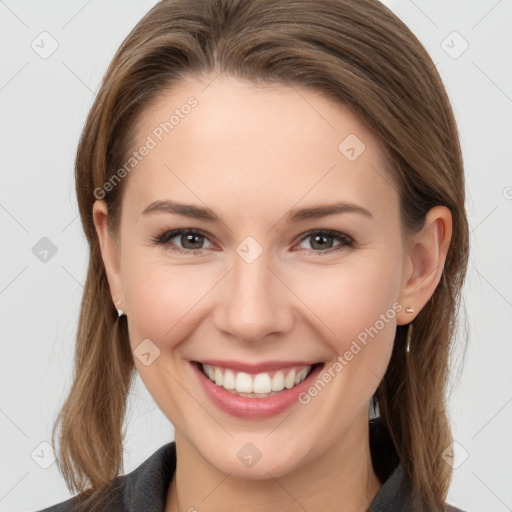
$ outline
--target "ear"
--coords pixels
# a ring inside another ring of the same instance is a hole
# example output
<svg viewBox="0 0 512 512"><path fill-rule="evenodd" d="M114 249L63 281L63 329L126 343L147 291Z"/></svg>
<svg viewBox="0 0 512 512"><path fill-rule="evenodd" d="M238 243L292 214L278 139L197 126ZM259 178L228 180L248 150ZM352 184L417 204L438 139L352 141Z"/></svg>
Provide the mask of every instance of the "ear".
<svg viewBox="0 0 512 512"><path fill-rule="evenodd" d="M444 206L435 206L427 214L425 224L419 232L413 235L408 246L407 253L404 263L404 274L399 301L404 307L397 315L397 324L401 325L410 323L432 296L441 278L452 234L452 216L450 210ZM406 313L405 308L409 306L414 309L414 314Z"/></svg>
<svg viewBox="0 0 512 512"><path fill-rule="evenodd" d="M114 236L108 228L108 208L104 200L96 200L93 206L93 220L98 236L102 258L105 268L113 303L116 308L123 308L124 302L124 297L117 245Z"/></svg>

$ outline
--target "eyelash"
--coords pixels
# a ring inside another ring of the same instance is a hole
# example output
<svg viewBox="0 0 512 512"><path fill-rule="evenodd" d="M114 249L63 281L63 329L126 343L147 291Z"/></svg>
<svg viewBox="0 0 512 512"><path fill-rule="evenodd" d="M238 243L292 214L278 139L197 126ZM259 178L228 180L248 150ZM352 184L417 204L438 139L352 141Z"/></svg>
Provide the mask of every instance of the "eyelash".
<svg viewBox="0 0 512 512"><path fill-rule="evenodd" d="M355 246L355 242L352 238L345 234L340 232L323 229L306 232L298 242L299 243L316 235L324 236L333 238L341 243L333 248L321 251L305 249L300 249L298 252L310 254L310 253L322 255L332 253L345 248L351 249ZM199 235L208 239L208 236L200 230L192 229L179 229L166 232L152 239L153 244L157 246L163 246L171 250L171 251L188 255L195 254L200 254L203 249L189 250L183 249L169 243L169 240L179 235L188 234Z"/></svg>

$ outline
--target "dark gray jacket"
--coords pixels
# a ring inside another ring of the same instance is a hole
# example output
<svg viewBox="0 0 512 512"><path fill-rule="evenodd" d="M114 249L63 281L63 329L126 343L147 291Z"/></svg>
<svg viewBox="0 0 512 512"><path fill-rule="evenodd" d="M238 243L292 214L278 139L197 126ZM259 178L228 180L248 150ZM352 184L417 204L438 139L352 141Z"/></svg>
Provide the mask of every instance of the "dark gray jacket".
<svg viewBox="0 0 512 512"><path fill-rule="evenodd" d="M175 441L161 447L129 474L117 477L109 488L108 500L99 510L106 512L164 512L166 497L169 485L176 468L176 450ZM386 428L380 418L370 420L370 447L374 471L383 484L366 512L421 512L411 506L410 487L407 475L400 464L395 450ZM74 510L73 506L77 503L77 497L75 497L38 512L70 512ZM464 512L459 509L446 504L446 512Z"/></svg>

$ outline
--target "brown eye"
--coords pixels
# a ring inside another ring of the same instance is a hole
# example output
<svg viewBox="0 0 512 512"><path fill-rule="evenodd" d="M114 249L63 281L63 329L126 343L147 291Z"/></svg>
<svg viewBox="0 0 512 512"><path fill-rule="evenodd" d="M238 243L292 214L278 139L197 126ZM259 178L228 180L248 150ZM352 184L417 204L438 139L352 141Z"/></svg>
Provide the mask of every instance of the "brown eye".
<svg viewBox="0 0 512 512"><path fill-rule="evenodd" d="M320 254L324 253L331 252L345 248L350 248L354 246L354 242L352 238L340 232L325 230L316 230L308 233L301 241L310 240L309 244L310 248L302 249L309 252L320 253ZM340 243L334 246L333 240Z"/></svg>
<svg viewBox="0 0 512 512"><path fill-rule="evenodd" d="M201 231L186 229L182 229L180 230L175 230L166 232L153 240L154 244L163 246L177 252L184 253L186 254L192 252L199 251L210 247L203 247L203 245L208 238Z"/></svg>

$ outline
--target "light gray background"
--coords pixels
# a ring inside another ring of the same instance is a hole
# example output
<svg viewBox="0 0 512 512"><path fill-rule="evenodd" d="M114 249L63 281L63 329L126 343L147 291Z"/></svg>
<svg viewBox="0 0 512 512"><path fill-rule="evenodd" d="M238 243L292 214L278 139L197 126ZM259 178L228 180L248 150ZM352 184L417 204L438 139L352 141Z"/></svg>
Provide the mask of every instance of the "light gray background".
<svg viewBox="0 0 512 512"><path fill-rule="evenodd" d="M45 1L0 0L0 100L1 104L0 131L0 209L1 233L0 316L2 329L0 371L0 511L37 510L70 497L59 474L49 445L51 427L71 381L74 338L87 261L87 248L78 217L73 178L73 161L79 135L101 78L118 45L155 1L99 0ZM448 402L456 441L454 478L447 501L470 512L512 511L512 342L511 228L512 190L512 30L512 0L453 1L389 0L384 2L409 26L427 48L442 75L458 120L465 161L472 249L465 295L470 334L464 370L452 380L456 386ZM173 439L173 429L138 379L129 401L125 472L131 471L161 445ZM34 255L32 248L46 236L58 249L43 262ZM52 38L59 46L47 59L39 54L51 50ZM460 56L466 40L469 47Z"/></svg>

